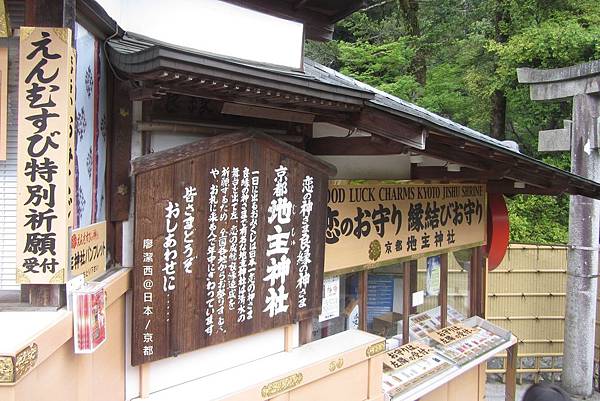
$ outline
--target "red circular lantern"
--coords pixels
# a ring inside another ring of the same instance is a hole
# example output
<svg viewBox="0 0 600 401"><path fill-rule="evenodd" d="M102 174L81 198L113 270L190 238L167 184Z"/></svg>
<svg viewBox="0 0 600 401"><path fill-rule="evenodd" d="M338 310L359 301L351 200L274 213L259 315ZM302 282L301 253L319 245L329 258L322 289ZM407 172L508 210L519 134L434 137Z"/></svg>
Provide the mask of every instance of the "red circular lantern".
<svg viewBox="0 0 600 401"><path fill-rule="evenodd" d="M488 270L491 271L500 265L505 255L509 242L509 224L508 211L503 194L488 194L488 215L487 238L486 252L488 256Z"/></svg>

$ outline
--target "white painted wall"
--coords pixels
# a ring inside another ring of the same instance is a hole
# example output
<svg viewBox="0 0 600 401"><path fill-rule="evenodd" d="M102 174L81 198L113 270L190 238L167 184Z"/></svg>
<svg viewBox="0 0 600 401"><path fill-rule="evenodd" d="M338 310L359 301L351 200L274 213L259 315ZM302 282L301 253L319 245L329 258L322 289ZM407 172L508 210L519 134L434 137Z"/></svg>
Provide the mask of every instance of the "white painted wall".
<svg viewBox="0 0 600 401"><path fill-rule="evenodd" d="M249 60L285 66L297 69L301 68L303 45L303 24L279 18L216 0L98 0L105 10L125 30L144 35L167 43L207 52Z"/></svg>
<svg viewBox="0 0 600 401"><path fill-rule="evenodd" d="M360 179L381 180L396 179L394 180L410 179L410 159L408 155L377 155L375 156L319 156L319 158L336 166L337 170L336 179ZM328 123L315 123L313 126L313 138L334 137L370 137L370 134L360 130L354 131Z"/></svg>

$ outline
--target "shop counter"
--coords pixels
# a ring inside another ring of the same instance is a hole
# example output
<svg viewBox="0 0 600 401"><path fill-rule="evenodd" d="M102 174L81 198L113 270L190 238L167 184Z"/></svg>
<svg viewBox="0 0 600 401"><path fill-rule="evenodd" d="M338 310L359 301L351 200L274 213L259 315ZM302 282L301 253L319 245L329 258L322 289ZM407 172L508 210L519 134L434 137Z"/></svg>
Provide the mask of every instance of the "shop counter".
<svg viewBox="0 0 600 401"><path fill-rule="evenodd" d="M386 341L381 337L358 330L349 330L305 345L286 352L282 352L157 392L151 393L145 399L153 401L182 400L211 400L246 401L275 399L280 400L308 401L322 399L354 401L372 401L384 399L381 389L382 361Z"/></svg>

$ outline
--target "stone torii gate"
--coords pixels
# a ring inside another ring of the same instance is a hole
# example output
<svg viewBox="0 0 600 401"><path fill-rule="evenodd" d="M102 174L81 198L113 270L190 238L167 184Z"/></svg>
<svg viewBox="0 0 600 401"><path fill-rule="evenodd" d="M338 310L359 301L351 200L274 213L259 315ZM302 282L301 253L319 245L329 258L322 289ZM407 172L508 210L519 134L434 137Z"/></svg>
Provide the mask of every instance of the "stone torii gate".
<svg viewBox="0 0 600 401"><path fill-rule="evenodd" d="M600 201L580 196L571 196L570 201L569 228L569 255L568 259L562 385L567 391L576 396L590 396L593 392L594 352L598 263ZM600 121L598 117L600 113L600 60L559 69L542 70L526 68L517 69L519 83L530 84L530 99L544 101L573 99L572 121L566 121L565 128L540 132L539 151L571 151L571 172L600 183Z"/></svg>

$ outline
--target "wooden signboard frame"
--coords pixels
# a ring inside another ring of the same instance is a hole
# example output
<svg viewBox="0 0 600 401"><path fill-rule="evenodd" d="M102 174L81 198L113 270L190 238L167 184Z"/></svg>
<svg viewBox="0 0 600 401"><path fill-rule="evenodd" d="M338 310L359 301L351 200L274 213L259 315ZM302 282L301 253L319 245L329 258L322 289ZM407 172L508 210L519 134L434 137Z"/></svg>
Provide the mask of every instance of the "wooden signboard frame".
<svg viewBox="0 0 600 401"><path fill-rule="evenodd" d="M335 173L335 168L298 149L260 133L237 133L202 139L194 143L141 157L133 162L136 190L136 207L133 288L132 365L142 364L317 316L321 308L328 178Z"/></svg>

